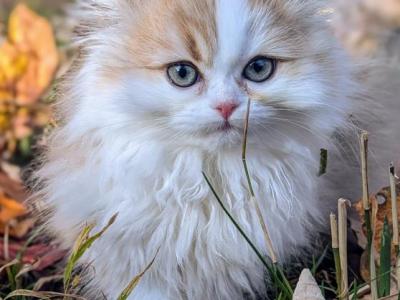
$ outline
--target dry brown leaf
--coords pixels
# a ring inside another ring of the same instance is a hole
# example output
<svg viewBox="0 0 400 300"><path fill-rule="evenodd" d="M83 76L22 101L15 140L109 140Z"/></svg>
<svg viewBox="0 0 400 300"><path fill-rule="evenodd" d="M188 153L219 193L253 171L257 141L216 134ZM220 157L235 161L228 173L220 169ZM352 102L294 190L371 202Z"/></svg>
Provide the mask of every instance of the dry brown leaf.
<svg viewBox="0 0 400 300"><path fill-rule="evenodd" d="M36 270L39 271L43 270L53 265L58 261L62 260L67 254L67 252L59 249L58 245L51 245L40 243L28 247L23 253L22 262L25 264L36 265ZM9 255L11 259L15 258L24 248L25 241L10 241L8 247ZM0 264L4 257L4 242L0 237Z"/></svg>
<svg viewBox="0 0 400 300"><path fill-rule="evenodd" d="M375 233L374 242L375 248L378 252L381 247L381 238L384 222L386 216L391 226L392 222L391 201L390 188L384 188L379 192L375 195L370 198L373 207L376 207L376 214L374 224L374 229ZM360 201L354 206L364 225L364 212L362 206L362 202ZM397 185L398 195L397 202L400 207L400 185ZM398 217L400 220L400 211L398 211ZM392 250L394 251L394 247ZM365 229L364 232L365 235Z"/></svg>
<svg viewBox="0 0 400 300"><path fill-rule="evenodd" d="M382 235L385 217L389 220L390 227L392 223L391 201L390 190L389 188L384 188L379 192L375 195L370 198L372 206L374 230L374 244L376 256L376 261L379 262L379 254L381 247L381 237ZM360 201L354 205L356 211L360 219L362 226L362 230L357 231L358 244L365 250L366 246L366 232L364 222L364 211L362 205L362 201ZM369 264L367 252L365 251L361 258L360 267L360 272L363 279L367 281L369 280ZM399 197L396 199L400 207L400 183L397 187ZM395 250L393 244L392 246L392 263L395 264L394 256ZM354 224L354 220L351 220L352 224L352 228L355 228ZM398 212L398 217L400 220L400 212Z"/></svg>
<svg viewBox="0 0 400 300"><path fill-rule="evenodd" d="M4 194L11 198L16 200L19 202L24 202L27 198L28 196L26 191L24 187L20 181L17 181L12 179L5 173L1 171L0 172L0 195Z"/></svg>
<svg viewBox="0 0 400 300"><path fill-rule="evenodd" d="M22 182L21 177L21 169L20 167L13 164L9 163L5 161L1 161L3 162L0 162L0 169L12 180L18 183L20 183Z"/></svg>

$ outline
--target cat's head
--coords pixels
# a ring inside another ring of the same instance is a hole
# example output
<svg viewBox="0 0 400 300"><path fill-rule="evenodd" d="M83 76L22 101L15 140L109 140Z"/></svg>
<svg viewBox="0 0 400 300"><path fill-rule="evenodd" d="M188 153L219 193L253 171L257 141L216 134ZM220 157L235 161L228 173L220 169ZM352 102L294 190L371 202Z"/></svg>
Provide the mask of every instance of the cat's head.
<svg viewBox="0 0 400 300"><path fill-rule="evenodd" d="M350 66L330 31L323 8L314 4L322 1L288 0L101 0L95 1L83 1L87 11L82 39L85 51L84 65L75 83L82 85L79 91L87 96L84 104L80 104L81 111L90 110L97 112L90 117L83 113L87 123L97 124L98 127L115 126L131 130L132 136L149 134L153 138L179 146L194 145L207 149L215 149L219 147L240 147L248 101L251 100L249 143L278 148L282 147L295 141L299 143L311 136L329 136L346 116Z"/></svg>

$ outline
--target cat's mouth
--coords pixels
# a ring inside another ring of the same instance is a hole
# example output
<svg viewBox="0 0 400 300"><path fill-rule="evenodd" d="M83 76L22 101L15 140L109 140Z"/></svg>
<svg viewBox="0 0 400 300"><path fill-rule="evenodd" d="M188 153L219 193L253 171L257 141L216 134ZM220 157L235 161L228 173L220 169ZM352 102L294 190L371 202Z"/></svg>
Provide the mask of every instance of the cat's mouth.
<svg viewBox="0 0 400 300"><path fill-rule="evenodd" d="M218 131L229 131L235 128L233 126L230 122L226 121L217 128Z"/></svg>
<svg viewBox="0 0 400 300"><path fill-rule="evenodd" d="M210 133L228 135L235 134L241 132L240 128L228 121L226 121L221 123L220 123L215 126L212 131L208 132Z"/></svg>
<svg viewBox="0 0 400 300"><path fill-rule="evenodd" d="M231 138L242 133L242 128L238 125L228 121L223 121L225 122L216 122L209 124L201 130L202 134L206 137L223 138L229 137Z"/></svg>

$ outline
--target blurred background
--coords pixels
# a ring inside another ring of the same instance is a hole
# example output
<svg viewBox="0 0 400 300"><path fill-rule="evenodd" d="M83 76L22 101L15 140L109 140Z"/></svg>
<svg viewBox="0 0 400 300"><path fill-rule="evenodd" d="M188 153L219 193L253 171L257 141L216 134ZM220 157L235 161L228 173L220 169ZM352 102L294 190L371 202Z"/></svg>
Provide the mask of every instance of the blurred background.
<svg viewBox="0 0 400 300"><path fill-rule="evenodd" d="M18 288L59 290L62 285L62 268L59 263L65 257L65 253L45 237L37 234L36 217L29 214L24 202L28 198L24 187L24 178L21 171L32 162L37 153L37 145L42 145L46 143L45 133L55 126L50 108L56 97L55 88L63 74L68 70L76 53L72 43L72 39L75 22L67 13L74 0L0 0L0 268L16 258L13 267L8 268L6 274L0 273L0 298ZM328 2L329 6L320 13L328 15L334 31L351 54L356 57L380 56L388 63L400 66L400 0L333 0Z"/></svg>

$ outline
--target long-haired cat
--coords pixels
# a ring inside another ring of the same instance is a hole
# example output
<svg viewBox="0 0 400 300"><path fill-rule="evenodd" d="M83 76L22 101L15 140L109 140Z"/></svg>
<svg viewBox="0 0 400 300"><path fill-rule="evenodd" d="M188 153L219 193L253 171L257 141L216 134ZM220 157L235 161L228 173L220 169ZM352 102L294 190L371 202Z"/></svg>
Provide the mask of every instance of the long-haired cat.
<svg viewBox="0 0 400 300"><path fill-rule="evenodd" d="M119 213L116 222L90 249L80 262L90 264L94 271L87 288L91 299L98 299L103 294L109 299L116 299L129 282L147 266L158 252L155 261L129 299L145 300L208 299L243 299L244 294L251 298L264 292L264 269L255 254L233 225L216 201L202 175L202 170L207 174L231 213L266 256L262 232L249 196L241 155L246 106L251 99L247 158L255 192L280 261L298 253L299 249L310 244L310 237L324 221L339 197L358 198L357 130L362 128L371 131L371 149L376 155L371 156L372 180L378 185L385 181L386 165L399 154L399 118L399 100L388 93L374 101L375 89L367 97L362 83L369 82L370 72L360 72L358 67L346 54L332 33L323 10L323 1L303 0L82 0L80 10L81 24L79 34L80 56L61 93L58 107L59 125L51 136L42 167L36 174L39 182L36 196L44 201L48 216L48 227L67 247L71 247L85 223L103 228L114 214ZM328 150L328 169L325 175L318 177L321 147ZM386 89L385 75L378 75L382 82L373 81L377 91Z"/></svg>

